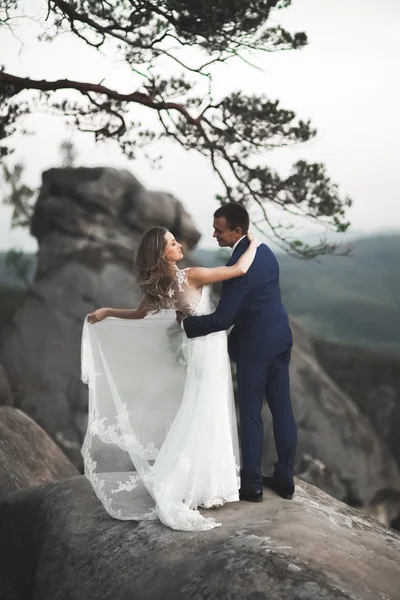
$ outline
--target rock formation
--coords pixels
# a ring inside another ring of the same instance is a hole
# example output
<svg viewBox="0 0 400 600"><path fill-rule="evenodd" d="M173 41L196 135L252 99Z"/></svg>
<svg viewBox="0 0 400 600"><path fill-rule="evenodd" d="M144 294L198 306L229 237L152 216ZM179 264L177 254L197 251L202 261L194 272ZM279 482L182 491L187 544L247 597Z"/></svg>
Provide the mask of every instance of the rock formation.
<svg viewBox="0 0 400 600"><path fill-rule="evenodd" d="M0 501L0 597L9 600L127 600L134 597L143 600L336 600L398 600L400 587L400 535L314 487L299 481L294 501L285 501L268 491L260 504L237 502L209 512L222 523L222 527L209 532L191 533L175 532L154 521L138 523L113 520L106 513L94 495L89 484L82 475L49 485L17 492Z"/></svg>
<svg viewBox="0 0 400 600"><path fill-rule="evenodd" d="M169 228L191 248L200 237L195 225L180 203L170 195L157 192L149 192L127 171L82 168L78 169L53 169L45 173L32 224L32 231L40 245L37 271L32 291L1 339L0 356L12 387L15 406L19 407L47 431L76 465L80 466L80 447L86 427L87 389L80 382L80 339L83 320L86 314L100 306L137 306L139 289L133 283L132 271L133 253L143 230L152 225L163 225ZM292 384L293 402L299 429L299 442L297 471L332 494L353 504L370 506L377 494L400 492L400 475L391 455L368 421L348 396L328 377L319 364L309 339L297 323L292 322L295 342L292 365ZM267 405L265 411L266 430L264 468L269 473L274 459L274 445Z"/></svg>
<svg viewBox="0 0 400 600"><path fill-rule="evenodd" d="M19 489L36 486L72 476L78 474L77 470L63 454L59 448L37 424L20 410L3 405L0 409L0 497L3 497L9 493Z"/></svg>
<svg viewBox="0 0 400 600"><path fill-rule="evenodd" d="M22 308L17 312L9 329L1 337L0 360L4 365L13 390L15 404L28 414L51 435L76 465L80 464L80 446L86 428L87 390L80 382L80 336L84 318L88 313L101 306L134 307L138 304L139 292L133 281L132 271L134 254L143 231L152 226L159 225L167 227L190 248L197 242L200 236L192 220L179 201L169 194L148 191L128 172L109 168L52 169L44 173L42 186L35 209L32 225L32 233L37 239L40 246L33 288Z"/></svg>
<svg viewBox="0 0 400 600"><path fill-rule="evenodd" d="M357 406L348 395L343 392L324 371L319 363L309 339L297 322L292 320L291 325L294 336L294 343L291 365L291 389L293 405L298 429L298 443L296 472L307 480L318 485L333 496L356 506L369 506L383 490L400 492L399 472L394 460L383 441L372 426L368 418ZM266 403L263 412L266 429L264 452L264 469L268 474L273 468L273 463L276 459L270 413Z"/></svg>
<svg viewBox="0 0 400 600"><path fill-rule="evenodd" d="M315 347L319 361L327 372L337 383L341 388L347 392L360 408L369 418L377 431L385 441L400 468L400 354L364 347L347 346L342 344L332 343L322 340L316 340Z"/></svg>
<svg viewBox="0 0 400 600"><path fill-rule="evenodd" d="M11 388L8 380L7 375L2 365L0 363L0 406L5 405L12 405L13 403Z"/></svg>

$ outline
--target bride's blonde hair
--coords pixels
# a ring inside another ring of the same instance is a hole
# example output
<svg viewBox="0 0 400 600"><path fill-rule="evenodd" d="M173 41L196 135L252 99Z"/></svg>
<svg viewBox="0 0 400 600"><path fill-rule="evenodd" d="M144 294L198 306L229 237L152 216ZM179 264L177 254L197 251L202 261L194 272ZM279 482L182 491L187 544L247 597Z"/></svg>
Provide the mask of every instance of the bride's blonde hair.
<svg viewBox="0 0 400 600"><path fill-rule="evenodd" d="M142 295L146 308L150 311L158 312L162 309L168 309L173 307L173 303L171 299L170 291L174 278L174 272L172 266L165 257L166 240L165 236L168 230L162 227L153 227L145 232L140 243L137 253L135 264L137 276L137 284L141 287Z"/></svg>

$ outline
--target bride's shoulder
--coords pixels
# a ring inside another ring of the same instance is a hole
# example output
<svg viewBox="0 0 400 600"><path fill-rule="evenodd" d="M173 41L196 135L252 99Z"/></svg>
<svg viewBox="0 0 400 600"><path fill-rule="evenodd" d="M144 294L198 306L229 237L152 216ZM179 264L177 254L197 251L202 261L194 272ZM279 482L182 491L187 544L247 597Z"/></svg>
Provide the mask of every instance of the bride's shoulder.
<svg viewBox="0 0 400 600"><path fill-rule="evenodd" d="M188 273L191 267L187 267L189 268L179 269L176 273L176 281L181 292L183 290L181 289L183 285L189 285L188 278Z"/></svg>
<svg viewBox="0 0 400 600"><path fill-rule="evenodd" d="M177 284L179 291L182 292L186 291L193 290L197 291L201 286L194 285L193 278L191 273L196 271L197 267L186 267L188 268L178 270L176 274L175 280Z"/></svg>
<svg viewBox="0 0 400 600"><path fill-rule="evenodd" d="M179 279L187 279L188 273L190 271L191 267L189 267L182 269L178 269L176 272L176 278Z"/></svg>

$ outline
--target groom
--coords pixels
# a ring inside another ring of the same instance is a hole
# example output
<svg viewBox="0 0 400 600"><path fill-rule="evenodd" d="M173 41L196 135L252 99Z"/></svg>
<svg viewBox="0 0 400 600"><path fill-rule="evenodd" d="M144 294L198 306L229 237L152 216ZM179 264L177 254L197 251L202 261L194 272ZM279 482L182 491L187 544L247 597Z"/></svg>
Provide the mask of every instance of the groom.
<svg viewBox="0 0 400 600"><path fill-rule="evenodd" d="M228 342L230 356L237 366L237 373L242 461L240 499L255 502L261 501L263 496L263 485L271 489L284 498L291 499L294 492L293 472L297 437L297 431L291 404L289 381L289 367L292 343L292 336L286 311L282 304L279 285L279 268L276 258L268 246L261 244L258 248L254 261L246 275L224 282L220 301L215 312L209 315L184 318L183 325L188 338L201 336L233 327ZM232 254L227 266L233 265L248 247L249 216L245 208L235 202L221 206L214 214L214 235L220 247L232 247ZM274 435L278 459L275 465L273 477L263 477L261 470L264 430L262 416L262 407L265 395L272 415Z"/></svg>

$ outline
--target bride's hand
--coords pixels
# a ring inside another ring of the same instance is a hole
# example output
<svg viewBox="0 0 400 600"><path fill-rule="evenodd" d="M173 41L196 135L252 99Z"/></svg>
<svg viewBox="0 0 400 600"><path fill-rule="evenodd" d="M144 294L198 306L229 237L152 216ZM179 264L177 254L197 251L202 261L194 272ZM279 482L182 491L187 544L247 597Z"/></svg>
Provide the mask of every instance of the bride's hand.
<svg viewBox="0 0 400 600"><path fill-rule="evenodd" d="M257 248L260 244L259 240L252 234L250 233L248 233L247 236L250 242L251 243L255 243L257 246Z"/></svg>
<svg viewBox="0 0 400 600"><path fill-rule="evenodd" d="M99 322L103 320L109 316L109 309L107 308L100 308L93 312L89 314L88 314L87 318L89 323L92 324Z"/></svg>

